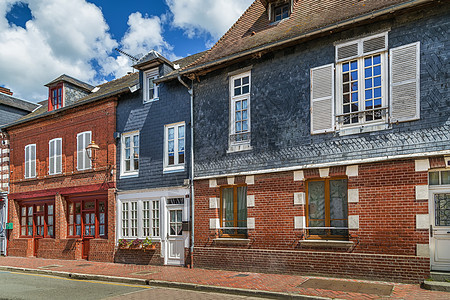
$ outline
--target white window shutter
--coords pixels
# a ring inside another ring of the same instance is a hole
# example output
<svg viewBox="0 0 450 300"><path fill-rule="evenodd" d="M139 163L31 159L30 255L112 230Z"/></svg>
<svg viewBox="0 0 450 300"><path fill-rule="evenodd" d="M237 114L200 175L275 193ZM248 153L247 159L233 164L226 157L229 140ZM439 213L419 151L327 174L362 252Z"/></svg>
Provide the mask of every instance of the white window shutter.
<svg viewBox="0 0 450 300"><path fill-rule="evenodd" d="M55 140L51 140L49 144L49 174L54 174L55 172L55 151L54 153L55 147Z"/></svg>
<svg viewBox="0 0 450 300"><path fill-rule="evenodd" d="M57 173L61 173L62 171L62 140L58 139L57 141L56 139L56 147L55 151L56 155L56 168L55 172Z"/></svg>
<svg viewBox="0 0 450 300"><path fill-rule="evenodd" d="M330 64L311 69L311 109L310 107L311 115L311 133L314 134L324 133L334 131L335 118L334 113L334 64Z"/></svg>
<svg viewBox="0 0 450 300"><path fill-rule="evenodd" d="M87 151L86 149L84 152L84 166L86 169L90 169L92 167L91 165L91 161L88 156ZM84 149L90 144L92 140L91 137L91 132L86 132L85 134L85 138Z"/></svg>
<svg viewBox="0 0 450 300"><path fill-rule="evenodd" d="M400 122L420 119L420 42L414 43L391 49L390 52L390 122Z"/></svg>
<svg viewBox="0 0 450 300"><path fill-rule="evenodd" d="M83 148L84 150L83 144L84 146L83 139L84 134L80 134L78 135L77 136L77 169L79 170L83 170L84 168L84 153Z"/></svg>
<svg viewBox="0 0 450 300"><path fill-rule="evenodd" d="M31 145L31 152L30 156L31 160L31 168L30 177L36 177L36 147L35 145Z"/></svg>

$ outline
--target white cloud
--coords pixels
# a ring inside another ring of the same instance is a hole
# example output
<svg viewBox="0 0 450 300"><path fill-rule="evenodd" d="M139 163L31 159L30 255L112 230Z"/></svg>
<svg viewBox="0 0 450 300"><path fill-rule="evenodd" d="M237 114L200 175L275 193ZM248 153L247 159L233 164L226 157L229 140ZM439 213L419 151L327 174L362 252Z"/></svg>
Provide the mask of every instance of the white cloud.
<svg viewBox="0 0 450 300"><path fill-rule="evenodd" d="M173 56L171 46L163 40L161 20L157 17L143 16L139 13L134 13L129 16L128 24L129 28L120 43L112 38L107 24L100 9L92 3L88 3L84 0L0 0L0 84L10 88L16 96L27 100L36 101L44 100L47 96L47 89L43 86L63 73L93 84L103 81L105 76L112 75L116 77L124 75L130 68L131 63L125 56L112 57L114 48L118 47L131 54L145 53L153 49L159 50L169 57ZM26 3L30 8L33 18L25 23L25 28L8 23L6 16L13 4L20 2Z"/></svg>
<svg viewBox="0 0 450 300"><path fill-rule="evenodd" d="M209 34L215 41L219 38L229 29L245 10L249 7L253 0L165 0L173 16L172 25L179 28L183 29L190 38L200 35Z"/></svg>

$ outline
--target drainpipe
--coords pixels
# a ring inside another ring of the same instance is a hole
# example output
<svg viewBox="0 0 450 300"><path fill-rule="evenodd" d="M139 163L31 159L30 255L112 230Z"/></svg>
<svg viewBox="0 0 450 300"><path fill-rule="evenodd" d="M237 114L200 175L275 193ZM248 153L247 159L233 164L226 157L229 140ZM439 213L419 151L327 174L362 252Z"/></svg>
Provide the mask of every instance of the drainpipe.
<svg viewBox="0 0 450 300"><path fill-rule="evenodd" d="M178 80L181 84L187 88L190 95L190 125L191 123L190 130L191 131L190 138L190 172L189 176L190 184L190 197L191 211L190 209L191 217L191 233L190 250L191 262L190 267L193 268L193 262L194 240L194 181L193 183L194 177L194 132L193 103L194 98L193 87L193 80L191 83L191 87L183 81L180 75L177 76Z"/></svg>

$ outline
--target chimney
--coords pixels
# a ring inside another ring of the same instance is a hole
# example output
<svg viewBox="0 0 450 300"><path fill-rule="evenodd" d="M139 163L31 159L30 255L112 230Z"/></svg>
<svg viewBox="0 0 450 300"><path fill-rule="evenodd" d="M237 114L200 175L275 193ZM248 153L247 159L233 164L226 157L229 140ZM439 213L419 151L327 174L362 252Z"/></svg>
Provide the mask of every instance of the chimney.
<svg viewBox="0 0 450 300"><path fill-rule="evenodd" d="M0 93L2 93L12 96L13 94L14 93L10 91L10 89L3 87L0 86Z"/></svg>

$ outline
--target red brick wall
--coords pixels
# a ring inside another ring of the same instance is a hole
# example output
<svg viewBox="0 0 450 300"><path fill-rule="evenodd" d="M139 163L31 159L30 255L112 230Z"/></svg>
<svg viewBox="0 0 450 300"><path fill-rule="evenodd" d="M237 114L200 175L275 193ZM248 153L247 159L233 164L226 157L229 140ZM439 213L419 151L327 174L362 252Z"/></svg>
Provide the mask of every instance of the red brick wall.
<svg viewBox="0 0 450 300"><path fill-rule="evenodd" d="M306 253L317 254L316 259L320 258L323 252L334 253L337 258L346 253L375 254L366 257L364 261L377 270L375 262L378 255L397 255L406 262L399 269L405 271L409 268L414 269L415 261L426 262L429 273L429 258L416 258L416 244L428 244L428 230L416 229L416 214L428 214L428 200L415 200L415 185L427 185L428 172L415 172L415 160L400 160L358 165L358 176L348 177L348 189L359 189L359 203L348 203L349 215L359 215L359 229L349 231L353 247L331 248L307 248L298 242L305 239L305 231L301 229L294 229L294 216L305 216L305 205L294 205L294 193L305 192L305 181L294 181L294 172L285 172L255 175L253 184L247 186L247 195L255 195L255 206L247 209L248 218L255 218L255 229L248 229L249 244L233 245L220 245L212 240L219 237L218 231L210 229L210 219L219 218L219 210L209 208L209 198L220 198L220 187L209 188L209 180L195 180L195 249L205 248L198 252L194 252L194 266L209 267L216 267L215 262L226 255L220 252L220 247L225 251L237 251L236 255L241 255L246 248L280 250L273 252L275 269L283 270L283 265L288 263L288 259L282 258L278 264L275 258L284 257L284 251L299 250L303 257ZM346 166L329 168L329 176L346 176ZM306 180L320 177L318 169L308 169L303 172ZM240 268L248 263L247 268L252 269L252 258L247 258L238 264L229 263L231 268ZM390 271L387 263L384 268L373 272L374 279L384 272L395 271L394 263ZM345 274L340 270L344 265L338 264L333 274ZM217 185L226 184L226 178L217 178ZM202 255L209 255L209 247L211 247L212 258L203 258ZM414 270L416 278L425 271ZM346 272L350 272L352 267L345 267ZM361 273L354 271L355 276ZM270 255L265 253L264 259ZM413 256L413 258L408 258L402 256ZM304 269L298 268L299 273ZM262 266L256 268L261 271ZM407 278L408 274L401 274ZM297 269L293 265L292 270Z"/></svg>
<svg viewBox="0 0 450 300"><path fill-rule="evenodd" d="M119 263L129 264L148 265L164 265L164 258L161 257L161 250L160 243L153 243L156 245L156 249L152 250L132 249L117 249L117 250L114 256L114 262Z"/></svg>
<svg viewBox="0 0 450 300"><path fill-rule="evenodd" d="M320 275L355 278L362 278L376 280L410 282L417 283L429 276L429 259L420 257L408 256L364 254L352 253L318 252L294 251L280 251L257 249L248 249L201 247L195 247L194 252L194 266L198 268L209 268L241 271L309 275Z"/></svg>
<svg viewBox="0 0 450 300"><path fill-rule="evenodd" d="M48 117L25 123L9 129L9 133L11 141L11 176L9 208L10 221L13 222L13 230L9 237L10 242L8 246L8 255L33 256L33 246L28 246L28 250L22 249L26 246L23 240L29 240L32 245L33 239L20 239L19 207L22 201L38 201L42 199L55 199L55 239L42 239L38 241L37 257L68 259L80 259L82 255L81 240L67 239L67 197L71 196L82 197L94 194L102 195L107 201L107 239L95 239L90 241L89 260L114 261L116 207L114 184L115 180L116 146L114 136L116 121L116 98L78 107L65 111L61 111ZM92 138L100 147L97 153L93 169L85 171L77 171L77 134L86 131L92 131ZM63 163L62 174L48 176L49 150L48 142L55 138L62 138L62 159ZM24 179L24 147L29 144L36 144L37 178Z"/></svg>

